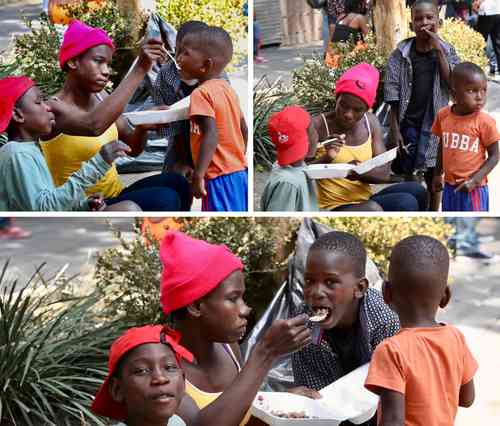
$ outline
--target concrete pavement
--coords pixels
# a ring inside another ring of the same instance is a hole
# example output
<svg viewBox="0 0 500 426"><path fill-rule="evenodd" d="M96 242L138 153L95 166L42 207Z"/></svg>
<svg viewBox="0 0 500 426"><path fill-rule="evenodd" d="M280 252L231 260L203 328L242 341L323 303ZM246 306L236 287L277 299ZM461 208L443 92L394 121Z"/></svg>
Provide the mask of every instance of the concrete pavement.
<svg viewBox="0 0 500 426"><path fill-rule="evenodd" d="M473 406L467 409L460 408L455 426L469 426L473 424L490 425L498 424L500 417L500 394L498 390L498 377L500 377L500 264L498 260L488 263L464 257L459 257L451 262L452 292L452 299L448 307L440 313L439 319L457 326L462 330L473 353L479 364L479 369L475 378L476 388L476 400ZM118 245L117 241L109 231L109 226L103 218L18 218L16 223L33 232L32 239L17 241L0 240L0 266L8 257L12 261L11 276L16 275L26 278L31 275L41 262L48 262L46 272L55 272L68 263L68 274L81 273L88 276L93 270L97 251ZM494 235L494 241L481 247L486 251L500 255L500 218L480 220L478 228L481 234ZM133 218L111 218L111 223L123 231L124 238L132 238Z"/></svg>

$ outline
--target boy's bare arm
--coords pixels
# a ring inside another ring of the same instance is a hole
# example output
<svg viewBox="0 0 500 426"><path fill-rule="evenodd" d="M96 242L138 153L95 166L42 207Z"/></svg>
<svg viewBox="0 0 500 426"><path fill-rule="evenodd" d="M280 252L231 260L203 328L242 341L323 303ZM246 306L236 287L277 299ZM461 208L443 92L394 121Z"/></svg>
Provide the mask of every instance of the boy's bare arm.
<svg viewBox="0 0 500 426"><path fill-rule="evenodd" d="M379 396L380 394L380 404L382 413L381 420L378 424L380 426L404 426L405 422L405 399L404 394L386 389L380 389Z"/></svg>
<svg viewBox="0 0 500 426"><path fill-rule="evenodd" d="M484 177L487 176L498 163L499 159L499 153L498 142L495 142L487 147L488 157L477 172L458 186L455 191L469 192L480 185Z"/></svg>
<svg viewBox="0 0 500 426"><path fill-rule="evenodd" d="M246 122L246 121L243 115L241 115L240 126L243 137L244 138L245 152L246 153L248 141L248 128Z"/></svg>
<svg viewBox="0 0 500 426"><path fill-rule="evenodd" d="M442 160L443 152L442 141L440 141L438 145L438 149L436 161L436 164L434 168L431 192L438 192L442 191L443 187L443 173Z"/></svg>
<svg viewBox="0 0 500 426"><path fill-rule="evenodd" d="M474 382L475 381L471 380L469 382L461 386L459 394L459 406L464 407L469 407L473 404L475 397L475 391Z"/></svg>
<svg viewBox="0 0 500 426"><path fill-rule="evenodd" d="M204 179L205 176L218 144L218 134L215 119L207 116L195 116L190 119L194 119L199 126L202 137L199 153L194 169L192 182L193 194L195 197L200 198L206 195Z"/></svg>
<svg viewBox="0 0 500 426"><path fill-rule="evenodd" d="M403 139L400 131L399 120L399 103L395 101L390 102L390 133L389 133L391 145L390 148L399 147L403 147L404 145Z"/></svg>
<svg viewBox="0 0 500 426"><path fill-rule="evenodd" d="M449 88L451 87L450 78L451 72L451 68L446 55L441 44L439 36L434 32L426 30L430 41L431 47L437 51L438 64L441 78L445 81Z"/></svg>

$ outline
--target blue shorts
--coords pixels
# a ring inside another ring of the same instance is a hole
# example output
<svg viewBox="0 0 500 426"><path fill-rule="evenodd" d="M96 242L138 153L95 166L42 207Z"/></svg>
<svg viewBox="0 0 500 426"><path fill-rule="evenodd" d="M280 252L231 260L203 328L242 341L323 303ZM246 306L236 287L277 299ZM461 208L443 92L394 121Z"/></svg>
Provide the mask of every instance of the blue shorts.
<svg viewBox="0 0 500 426"><path fill-rule="evenodd" d="M442 211L489 211L489 194L487 185L481 186L476 188L470 192L455 192L455 188L459 185L455 185L455 186L445 183L444 188L442 204Z"/></svg>
<svg viewBox="0 0 500 426"><path fill-rule="evenodd" d="M206 186L207 196L202 199L202 211L248 211L248 170L244 170L217 177L206 181Z"/></svg>

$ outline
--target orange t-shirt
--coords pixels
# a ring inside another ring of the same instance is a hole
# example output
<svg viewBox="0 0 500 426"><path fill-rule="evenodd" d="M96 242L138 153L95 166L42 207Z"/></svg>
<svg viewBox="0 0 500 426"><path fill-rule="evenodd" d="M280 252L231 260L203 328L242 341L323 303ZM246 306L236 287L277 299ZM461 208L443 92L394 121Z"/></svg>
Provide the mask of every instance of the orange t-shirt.
<svg viewBox="0 0 500 426"><path fill-rule="evenodd" d="M405 395L405 426L434 426L453 425L458 407L460 387L471 381L478 367L477 363L467 346L463 335L458 329L450 325L444 325L439 327L403 328L395 335L382 341L374 351L365 383L365 387L375 393L381 393L379 388L388 389Z"/></svg>
<svg viewBox="0 0 500 426"><path fill-rule="evenodd" d="M203 136L198 125L193 118L197 116L207 116L215 119L218 135L217 147L206 173L206 178L211 179L246 169L247 165L245 155L245 143L241 128L242 113L236 93L226 81L221 79L215 79L204 82L191 93L189 115L191 120L190 141L194 161L196 164L200 150L200 145L203 141Z"/></svg>
<svg viewBox="0 0 500 426"><path fill-rule="evenodd" d="M481 111L464 116L460 116L453 113L451 107L447 106L439 111L432 127L432 133L440 138L440 141L443 145L443 159L444 181L451 185L456 185L471 177L481 166L487 158L486 151L488 146L500 140L500 134L497 129L495 120L485 112ZM481 183L482 186L487 184L486 176Z"/></svg>

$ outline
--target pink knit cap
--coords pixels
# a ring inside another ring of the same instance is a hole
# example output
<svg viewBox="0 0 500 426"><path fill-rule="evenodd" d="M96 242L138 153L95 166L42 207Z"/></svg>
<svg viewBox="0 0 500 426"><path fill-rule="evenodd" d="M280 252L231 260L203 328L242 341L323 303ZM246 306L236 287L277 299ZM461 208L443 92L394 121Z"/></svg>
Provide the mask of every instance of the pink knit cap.
<svg viewBox="0 0 500 426"><path fill-rule="evenodd" d="M163 311L166 315L201 298L213 290L233 272L237 270L243 270L243 265L240 259L236 256L224 245L216 245L192 238L179 231L168 231L160 246L160 256L163 267L160 289L160 300Z"/></svg>
<svg viewBox="0 0 500 426"><path fill-rule="evenodd" d="M64 35L63 42L60 49L59 58L61 70L67 61L78 56L90 48L100 45L107 45L114 51L115 47L111 39L103 29L91 27L78 20L73 20L69 25Z"/></svg>
<svg viewBox="0 0 500 426"><path fill-rule="evenodd" d="M337 96L342 93L349 93L360 98L371 108L375 102L379 80L379 72L375 67L367 63L361 63L347 70L336 82L335 92Z"/></svg>

